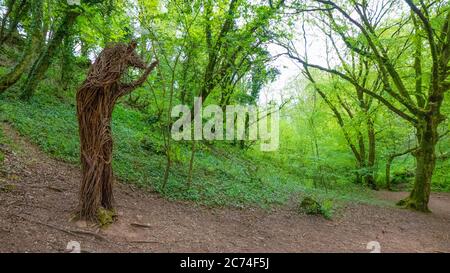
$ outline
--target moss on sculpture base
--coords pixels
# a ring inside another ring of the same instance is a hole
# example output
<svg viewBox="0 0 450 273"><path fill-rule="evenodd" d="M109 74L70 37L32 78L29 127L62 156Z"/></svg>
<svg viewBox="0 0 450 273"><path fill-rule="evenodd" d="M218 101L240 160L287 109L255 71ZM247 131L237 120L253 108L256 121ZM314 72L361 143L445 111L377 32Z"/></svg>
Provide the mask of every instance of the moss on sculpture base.
<svg viewBox="0 0 450 273"><path fill-rule="evenodd" d="M110 210L105 209L102 207L98 209L97 214L97 220L100 226L103 227L107 226L115 222L117 218L117 214L115 210L114 209Z"/></svg>

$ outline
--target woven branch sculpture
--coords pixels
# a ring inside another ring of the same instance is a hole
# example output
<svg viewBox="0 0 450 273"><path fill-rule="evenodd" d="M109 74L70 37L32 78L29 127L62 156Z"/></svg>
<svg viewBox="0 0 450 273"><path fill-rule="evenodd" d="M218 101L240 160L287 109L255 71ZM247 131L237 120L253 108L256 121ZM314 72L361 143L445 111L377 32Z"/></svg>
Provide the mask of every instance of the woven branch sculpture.
<svg viewBox="0 0 450 273"><path fill-rule="evenodd" d="M77 114L79 126L82 170L82 179L79 197L79 206L77 210L77 216L81 219L96 221L100 207L113 212L113 186L112 153L113 142L111 132L111 122L113 109L118 99L132 91L144 83L150 73L157 66L158 61L153 62L148 68L135 52L136 43L132 41L129 45L119 43L109 45L103 50L89 70L87 78L77 92ZM142 76L133 83L122 83L121 78L129 66L145 70Z"/></svg>

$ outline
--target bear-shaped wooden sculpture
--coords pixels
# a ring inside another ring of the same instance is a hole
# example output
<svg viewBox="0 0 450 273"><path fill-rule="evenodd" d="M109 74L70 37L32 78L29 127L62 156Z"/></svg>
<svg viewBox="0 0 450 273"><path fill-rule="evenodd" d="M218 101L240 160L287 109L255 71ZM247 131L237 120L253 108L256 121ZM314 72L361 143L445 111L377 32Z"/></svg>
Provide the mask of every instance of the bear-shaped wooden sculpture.
<svg viewBox="0 0 450 273"><path fill-rule="evenodd" d="M129 45L120 43L112 44L106 47L91 66L86 79L77 92L76 98L77 102L77 114L79 126L80 145L82 170L82 178L77 215L79 219L83 219L97 221L100 209L113 211L113 182L112 159L112 148L113 142L111 132L111 123L113 108L119 98L131 92L142 84L159 62L155 61L148 68L135 52L136 43L132 41ZM121 79L126 70L131 67L145 69L143 75L133 83L122 83Z"/></svg>

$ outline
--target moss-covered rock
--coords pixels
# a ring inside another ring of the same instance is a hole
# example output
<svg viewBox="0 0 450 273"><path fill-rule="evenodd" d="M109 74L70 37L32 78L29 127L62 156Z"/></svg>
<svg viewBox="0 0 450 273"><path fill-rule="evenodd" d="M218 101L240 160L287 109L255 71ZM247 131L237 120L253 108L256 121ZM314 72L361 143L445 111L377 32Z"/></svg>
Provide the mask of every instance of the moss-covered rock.
<svg viewBox="0 0 450 273"><path fill-rule="evenodd" d="M303 212L309 215L321 215L322 213L322 207L320 203L315 200L311 197L305 197L302 201L299 206L299 212Z"/></svg>

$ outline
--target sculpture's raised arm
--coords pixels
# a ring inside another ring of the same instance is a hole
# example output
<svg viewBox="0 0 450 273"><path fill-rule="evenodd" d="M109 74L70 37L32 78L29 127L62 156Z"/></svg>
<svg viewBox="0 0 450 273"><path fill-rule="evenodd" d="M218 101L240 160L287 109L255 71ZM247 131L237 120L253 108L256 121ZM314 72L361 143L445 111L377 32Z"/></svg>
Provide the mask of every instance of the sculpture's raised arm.
<svg viewBox="0 0 450 273"><path fill-rule="evenodd" d="M149 75L158 64L159 63L158 59L151 64L151 65L147 67L145 71L141 77L135 81L131 83L121 84L119 92L119 97L123 96L130 93L131 92L135 89L142 85L145 81Z"/></svg>

